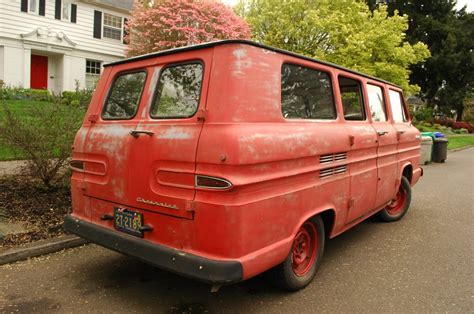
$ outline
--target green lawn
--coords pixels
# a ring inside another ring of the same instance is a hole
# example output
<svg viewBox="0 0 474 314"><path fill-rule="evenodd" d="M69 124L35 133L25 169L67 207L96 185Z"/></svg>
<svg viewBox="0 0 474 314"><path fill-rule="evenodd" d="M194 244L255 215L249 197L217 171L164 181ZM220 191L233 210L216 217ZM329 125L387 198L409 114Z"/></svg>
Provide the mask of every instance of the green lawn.
<svg viewBox="0 0 474 314"><path fill-rule="evenodd" d="M34 118L34 116L30 113L29 108L34 105L49 106L53 104L45 101L19 100L6 100L0 102L0 120L3 119L5 113L3 109L4 102L10 110L15 114L19 115L23 117ZM13 149L13 148L0 144L0 161L8 160L23 159L25 158L21 151Z"/></svg>
<svg viewBox="0 0 474 314"><path fill-rule="evenodd" d="M474 145L474 135L460 135L456 136L449 136L448 139L449 140L448 147L449 150L460 148L468 146Z"/></svg>

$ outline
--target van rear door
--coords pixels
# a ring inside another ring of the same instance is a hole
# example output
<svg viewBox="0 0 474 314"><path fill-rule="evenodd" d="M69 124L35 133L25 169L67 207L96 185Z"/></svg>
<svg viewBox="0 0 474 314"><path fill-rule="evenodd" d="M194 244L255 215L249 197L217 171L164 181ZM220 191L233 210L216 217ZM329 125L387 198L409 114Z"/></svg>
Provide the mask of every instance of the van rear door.
<svg viewBox="0 0 474 314"><path fill-rule="evenodd" d="M129 70L121 70L132 67L135 63L121 64L117 70L112 70L110 86L100 117L89 130L85 153L104 165L100 173L86 179L87 186L86 195L99 200L110 202L112 212L114 204L120 204L122 207L166 214L171 216L192 219L194 214L190 209L195 194L194 187L195 160L198 142L203 123L199 116L198 111L205 108L207 84L209 72L203 68L212 61L212 49L199 51L199 58L196 58L196 52L189 52L161 57L147 62L146 66ZM132 110L135 103L139 103L136 109Z"/></svg>

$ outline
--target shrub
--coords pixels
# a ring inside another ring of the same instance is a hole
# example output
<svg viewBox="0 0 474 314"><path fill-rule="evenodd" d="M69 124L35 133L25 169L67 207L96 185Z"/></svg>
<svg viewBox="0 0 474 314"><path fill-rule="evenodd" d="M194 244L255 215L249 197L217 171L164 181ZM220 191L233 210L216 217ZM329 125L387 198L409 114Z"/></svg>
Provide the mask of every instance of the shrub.
<svg viewBox="0 0 474 314"><path fill-rule="evenodd" d="M0 123L0 140L7 146L20 150L28 158L27 167L28 172L34 179L40 179L47 188L51 188L53 183L59 181L64 173L63 168L66 164L71 152L71 147L76 132L80 126L84 112L83 107L65 106L55 103L50 106L32 105L29 110L32 111L27 116L14 113L3 103L3 114Z"/></svg>
<svg viewBox="0 0 474 314"><path fill-rule="evenodd" d="M93 94L93 90L91 89L80 89L79 84L76 80L76 86L75 91L63 91L61 101L61 103L66 105L81 106L85 108L87 108L89 104Z"/></svg>
<svg viewBox="0 0 474 314"><path fill-rule="evenodd" d="M423 107L412 113L412 117L413 117L415 121L419 122L424 121L432 121L433 119L433 109L429 107Z"/></svg>
<svg viewBox="0 0 474 314"><path fill-rule="evenodd" d="M53 97L49 90L40 90L8 86L0 86L0 99L5 100L24 100L47 101L52 101Z"/></svg>
<svg viewBox="0 0 474 314"><path fill-rule="evenodd" d="M436 123L444 126L451 127L454 125L452 124L456 121L454 119L445 117L439 117L435 119L434 118L434 123Z"/></svg>
<svg viewBox="0 0 474 314"><path fill-rule="evenodd" d="M469 133L473 133L474 131L474 126L466 122L459 121L454 123L453 124L453 129L464 129L468 130Z"/></svg>

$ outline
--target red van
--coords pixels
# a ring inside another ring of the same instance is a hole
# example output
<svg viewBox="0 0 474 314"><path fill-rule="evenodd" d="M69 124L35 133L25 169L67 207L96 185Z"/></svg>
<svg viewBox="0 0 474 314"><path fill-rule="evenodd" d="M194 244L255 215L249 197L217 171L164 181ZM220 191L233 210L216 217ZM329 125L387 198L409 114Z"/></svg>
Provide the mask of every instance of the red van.
<svg viewBox="0 0 474 314"><path fill-rule="evenodd" d="M286 51L248 41L229 40L169 50L128 59L106 65L93 97L84 122L75 139L71 164L73 213L65 219L67 230L107 248L136 257L166 270L218 285L242 281L266 271L277 285L288 290L297 290L307 285L313 278L322 259L326 237L332 238L376 213L384 221L397 221L407 212L411 198L411 188L423 173L419 164L420 132L411 124L400 87L379 79Z"/></svg>

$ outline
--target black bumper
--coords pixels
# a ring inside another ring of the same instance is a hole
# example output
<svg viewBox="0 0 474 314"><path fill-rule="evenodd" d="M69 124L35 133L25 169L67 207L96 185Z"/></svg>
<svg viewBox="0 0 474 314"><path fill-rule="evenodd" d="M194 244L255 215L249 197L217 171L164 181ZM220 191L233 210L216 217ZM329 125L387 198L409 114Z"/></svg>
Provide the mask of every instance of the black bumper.
<svg viewBox="0 0 474 314"><path fill-rule="evenodd" d="M221 284L231 283L241 281L243 276L243 269L241 263L237 261L221 261L208 259L163 246L151 243L145 240L92 224L68 215L65 220L65 227L68 231L100 245L115 251L138 258L146 262L166 270L172 272L210 283Z"/></svg>

